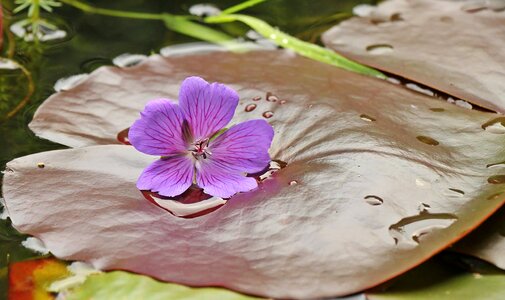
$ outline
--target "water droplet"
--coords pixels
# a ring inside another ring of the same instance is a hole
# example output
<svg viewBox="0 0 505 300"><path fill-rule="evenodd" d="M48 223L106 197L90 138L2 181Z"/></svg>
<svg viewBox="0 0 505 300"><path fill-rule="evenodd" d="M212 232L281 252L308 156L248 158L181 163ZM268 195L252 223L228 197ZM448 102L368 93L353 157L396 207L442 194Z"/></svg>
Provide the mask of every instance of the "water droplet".
<svg viewBox="0 0 505 300"><path fill-rule="evenodd" d="M264 37L255 31L253 30L248 30L245 35L248 38L252 40L257 40L262 38Z"/></svg>
<svg viewBox="0 0 505 300"><path fill-rule="evenodd" d="M8 70L12 70L17 69L19 68L19 64L16 62L12 60L5 58L1 58L0 56L0 69Z"/></svg>
<svg viewBox="0 0 505 300"><path fill-rule="evenodd" d="M42 162L38 162L40 163L37 163L37 167L40 168L44 168L45 166L46 165Z"/></svg>
<svg viewBox="0 0 505 300"><path fill-rule="evenodd" d="M434 96L434 91L430 89L421 87L418 85L414 83L407 83L405 86L409 89L413 90L420 93L430 96Z"/></svg>
<svg viewBox="0 0 505 300"><path fill-rule="evenodd" d="M79 74L77 75L73 75L68 77L62 78L57 80L54 86L54 90L58 92L65 91L63 90L68 90L76 86L85 80L89 75L90 74Z"/></svg>
<svg viewBox="0 0 505 300"><path fill-rule="evenodd" d="M129 128L127 128L121 131L117 134L117 140L121 143L127 145L131 145L131 142L130 144L128 136L129 132Z"/></svg>
<svg viewBox="0 0 505 300"><path fill-rule="evenodd" d="M189 9L189 13L196 16L203 17L219 15L222 11L217 7L211 4L194 4L196 5L192 5Z"/></svg>
<svg viewBox="0 0 505 300"><path fill-rule="evenodd" d="M290 181L289 184L290 186L298 184L298 181L294 180Z"/></svg>
<svg viewBox="0 0 505 300"><path fill-rule="evenodd" d="M494 163L486 165L486 168L496 168L505 167L505 160L504 162Z"/></svg>
<svg viewBox="0 0 505 300"><path fill-rule="evenodd" d="M352 10L353 14L360 17L367 17L372 15L372 14L376 8L377 7L369 4L360 4L355 6L354 6Z"/></svg>
<svg viewBox="0 0 505 300"><path fill-rule="evenodd" d="M482 128L488 132L496 134L504 134L505 132L505 117L498 117L487 122L482 125Z"/></svg>
<svg viewBox="0 0 505 300"><path fill-rule="evenodd" d="M493 184L501 184L505 183L505 175L495 175L488 178L488 183Z"/></svg>
<svg viewBox="0 0 505 300"><path fill-rule="evenodd" d="M425 203L421 203L418 208L418 212L419 211L421 212L426 211L432 207L430 205Z"/></svg>
<svg viewBox="0 0 505 300"><path fill-rule="evenodd" d="M440 144L439 143L437 140L436 140L432 138L425 136L417 136L416 138L420 141L426 144L435 146Z"/></svg>
<svg viewBox="0 0 505 300"><path fill-rule="evenodd" d="M459 100L455 100L454 104L457 106L468 109L472 109L473 107L473 105L466 101L458 99Z"/></svg>
<svg viewBox="0 0 505 300"><path fill-rule="evenodd" d="M420 178L416 178L415 182L418 187L430 187L431 185L430 183Z"/></svg>
<svg viewBox="0 0 505 300"><path fill-rule="evenodd" d="M269 91L266 95L266 100L270 102L277 102L279 100L277 96L274 95L270 92Z"/></svg>
<svg viewBox="0 0 505 300"><path fill-rule="evenodd" d="M258 101L262 99L262 97L260 96L256 96L251 99L254 101Z"/></svg>
<svg viewBox="0 0 505 300"><path fill-rule="evenodd" d="M227 200L205 194L202 189L192 185L187 191L180 195L175 197L165 197L149 191L142 191L142 193L147 200L152 203L178 217L189 218L197 217L211 213L224 205L227 201Z"/></svg>
<svg viewBox="0 0 505 300"><path fill-rule="evenodd" d="M399 21L403 21L404 20L400 13L393 13L390 18L390 21L395 22Z"/></svg>
<svg viewBox="0 0 505 300"><path fill-rule="evenodd" d="M465 195L465 192L462 190L453 188L449 188L449 190L455 193L459 196L461 196Z"/></svg>
<svg viewBox="0 0 505 300"><path fill-rule="evenodd" d="M145 60L148 58L146 55L138 54L132 54L127 53L119 55L112 60L113 64L120 67L130 67L136 65Z"/></svg>
<svg viewBox="0 0 505 300"><path fill-rule="evenodd" d="M380 197L372 195L368 195L364 197L364 198L368 204L372 205L373 206L377 206L383 204L384 201Z"/></svg>
<svg viewBox="0 0 505 300"><path fill-rule="evenodd" d="M394 84L401 84L401 81L399 79L392 77L388 77L387 80L388 81Z"/></svg>
<svg viewBox="0 0 505 300"><path fill-rule="evenodd" d="M246 112L251 112L258 106L255 104L250 104L246 106L245 109Z"/></svg>
<svg viewBox="0 0 505 300"><path fill-rule="evenodd" d="M418 244L420 240L420 237L425 235L435 229L447 228L458 219L455 215L446 213L431 213L426 210L423 210L417 215L404 218L389 227L389 231L396 244L400 241L408 241L412 240Z"/></svg>
<svg viewBox="0 0 505 300"><path fill-rule="evenodd" d="M368 122L372 122L376 121L376 119L370 116L365 114L361 114L360 117L363 120Z"/></svg>
<svg viewBox="0 0 505 300"><path fill-rule="evenodd" d="M370 45L366 47L366 51L373 55L379 55L388 54L393 52L393 46L388 44L373 44L375 45Z"/></svg>
<svg viewBox="0 0 505 300"><path fill-rule="evenodd" d="M286 104L287 102L287 100L280 100L279 104L280 102L281 106L282 104Z"/></svg>
<svg viewBox="0 0 505 300"><path fill-rule="evenodd" d="M283 161L279 160L272 160L270 163L269 167L270 169L274 169L279 170L285 168L287 165L287 163Z"/></svg>
<svg viewBox="0 0 505 300"><path fill-rule="evenodd" d="M431 111L436 112L442 112L446 110L443 108L430 108Z"/></svg>
<svg viewBox="0 0 505 300"><path fill-rule="evenodd" d="M273 115L273 112L269 111L267 111L262 114L264 118L268 118L266 119L273 117L274 113Z"/></svg>
<svg viewBox="0 0 505 300"><path fill-rule="evenodd" d="M43 42L63 39L67 36L67 32L58 28L55 24L51 24L44 20L39 23L39 29L37 33L37 37L39 41ZM12 33L18 37L23 39L28 42L34 40L34 33L31 28L31 24L26 22L26 20L21 20L11 25L10 29Z"/></svg>
<svg viewBox="0 0 505 300"><path fill-rule="evenodd" d="M471 2L463 4L461 7L461 10L466 11L464 12L473 13L482 10L486 8L486 4L485 1L471 1Z"/></svg>
<svg viewBox="0 0 505 300"><path fill-rule="evenodd" d="M254 177L258 179L256 180L263 181L271 177L272 177L273 174L287 166L287 163L283 161L279 160L272 160L269 164L268 168L260 172L253 174L248 174L248 177Z"/></svg>
<svg viewBox="0 0 505 300"><path fill-rule="evenodd" d="M491 195L486 199L489 200L495 200L501 198L501 197L503 193L496 193Z"/></svg>
<svg viewBox="0 0 505 300"><path fill-rule="evenodd" d="M160 54L165 57L184 56L192 54L202 54L214 52L218 52L229 51L229 49L222 45L212 44L205 42L195 42L193 43L187 43L175 45L168 46L160 49ZM239 44L246 49L248 46L248 44Z"/></svg>

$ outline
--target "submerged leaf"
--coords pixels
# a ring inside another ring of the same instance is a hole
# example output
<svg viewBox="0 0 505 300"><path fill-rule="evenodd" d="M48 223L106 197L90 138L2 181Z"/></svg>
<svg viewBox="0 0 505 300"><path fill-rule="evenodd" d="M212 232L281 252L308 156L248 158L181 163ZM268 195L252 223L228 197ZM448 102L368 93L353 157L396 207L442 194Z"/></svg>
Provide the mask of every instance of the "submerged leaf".
<svg viewBox="0 0 505 300"><path fill-rule="evenodd" d="M326 32L322 38L327 46L357 61L387 72L393 73L487 108L505 113L505 50L505 10L497 11L486 9L482 3L491 1L479 1L483 8L475 12L464 8L472 1L420 0L390 0L382 2L370 16L353 18L343 22Z"/></svg>
<svg viewBox="0 0 505 300"><path fill-rule="evenodd" d="M76 288L67 295L67 300L89 300L87 299L100 300L118 299L125 300L135 300L139 299L162 300L166 299L175 300L189 300L194 299L217 300L251 300L260 298L244 295L221 288L194 288L176 284L159 282L149 277L120 271L104 273L89 276L85 282L80 286Z"/></svg>
<svg viewBox="0 0 505 300"><path fill-rule="evenodd" d="M72 146L118 143L115 136L131 124L148 100L160 97L176 98L180 83L187 76L198 74L207 80L223 82L238 91L241 100L231 124L255 118L268 118L276 133L269 155L274 159L288 164L260 183L259 189L232 197L224 206L209 214L191 219L182 219L145 200L134 185L143 167L156 158L139 154L130 146L118 145L98 146L41 153L17 159L9 163L4 182L5 198L14 224L20 231L37 235L57 257L88 261L101 269L122 269L150 275L163 280L198 286L217 285L248 293L277 298L313 298L349 294L376 285L413 267L454 242L479 224L503 204L503 199L488 197L505 190L505 185L488 179L503 173L485 166L503 160L505 155L501 136L483 129L482 125L494 118L493 114L463 109L380 80L356 74L279 51L261 51L241 54L215 53L164 58L155 56L134 67L123 69L111 67L100 68L74 88L54 95L40 107L30 127L39 135ZM44 161L46 168L40 169L35 166ZM255 110L246 108L255 103Z"/></svg>

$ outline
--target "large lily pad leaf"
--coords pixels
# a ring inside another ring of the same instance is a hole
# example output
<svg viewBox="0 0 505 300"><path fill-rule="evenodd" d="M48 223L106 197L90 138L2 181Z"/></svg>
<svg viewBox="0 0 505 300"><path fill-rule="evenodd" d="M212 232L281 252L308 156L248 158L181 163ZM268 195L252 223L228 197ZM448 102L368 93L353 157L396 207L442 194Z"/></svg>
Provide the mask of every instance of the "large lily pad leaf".
<svg viewBox="0 0 505 300"><path fill-rule="evenodd" d="M472 255L493 263L500 268L505 269L505 207L497 212L482 225L473 232L466 238L456 244L454 250Z"/></svg>
<svg viewBox="0 0 505 300"><path fill-rule="evenodd" d="M488 267L482 269L477 272L468 272L445 262L438 257L436 257L404 275L394 281L367 293L367 299L372 300L416 300L431 299L442 300L465 299L475 299L502 300L505 292L505 272Z"/></svg>
<svg viewBox="0 0 505 300"><path fill-rule="evenodd" d="M193 288L171 283L166 283L160 282L146 276L138 275L120 271L104 273L89 276L83 284L74 289L67 295L67 299L72 300L85 300L89 299L100 300L118 299L127 300L145 299L156 300L170 299L175 300L206 299L204 300L251 300L260 298L245 295L219 288Z"/></svg>
<svg viewBox="0 0 505 300"><path fill-rule="evenodd" d="M425 0L391 0L383 2L369 17L355 17L332 28L323 35L323 40L326 45L355 60L388 72L400 75L404 77L496 111L505 112L505 51L505 39L501 38L505 36L505 5L499 9L498 2L491 5L489 1L466 1Z"/></svg>
<svg viewBox="0 0 505 300"><path fill-rule="evenodd" d="M197 74L210 81L224 82L238 90L242 99L232 123L254 118L267 118L277 132L271 150L271 158L286 162L287 166L262 183L257 190L237 195L216 211L193 219L178 218L144 199L134 184L142 169L155 158L138 153L132 147L120 145L97 146L41 153L17 159L9 163L4 180L4 195L13 223L19 230L39 237L53 254L61 258L90 261L100 269L122 269L150 275L163 280L198 286L217 285L257 295L282 298L312 298L350 294L378 284L420 263L466 234L503 204L503 198L493 196L505 190L500 169L485 167L505 159L502 136L481 126L494 118L493 114L467 110L418 94L381 80L365 77L282 52L262 52L241 54L218 53L169 58L155 57L138 66L127 69L101 68L75 88L52 97L38 112L37 128L39 134L69 145L82 145L114 142L118 132L129 126L149 97L167 96L175 98L182 77ZM45 168L36 167L42 161Z"/></svg>

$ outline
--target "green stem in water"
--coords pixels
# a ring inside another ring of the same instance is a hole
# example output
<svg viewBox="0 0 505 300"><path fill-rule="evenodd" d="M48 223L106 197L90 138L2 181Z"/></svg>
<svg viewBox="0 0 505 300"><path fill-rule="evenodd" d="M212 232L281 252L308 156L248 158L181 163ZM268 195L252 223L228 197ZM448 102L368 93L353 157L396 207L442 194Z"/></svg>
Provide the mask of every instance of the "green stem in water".
<svg viewBox="0 0 505 300"><path fill-rule="evenodd" d="M250 0L246 1L223 10L221 14L232 14L261 3L266 1L268 0Z"/></svg>
<svg viewBox="0 0 505 300"><path fill-rule="evenodd" d="M81 10L85 12L115 17L138 19L145 20L159 20L164 22L165 26L171 30L197 39L220 44L224 44L228 41L232 40L232 37L226 34L199 23L192 21L193 17L191 16L181 16L165 13L159 14L122 11L101 8L95 7L77 0L60 0L61 2Z"/></svg>
<svg viewBox="0 0 505 300"><path fill-rule="evenodd" d="M117 17L130 18L134 19L155 20L164 20L165 14L142 13L138 12L123 11L101 8L95 7L77 0L61 0L59 1L68 5L72 6L85 12L103 15Z"/></svg>
<svg viewBox="0 0 505 300"><path fill-rule="evenodd" d="M33 39L37 44L39 40L39 39L38 35L40 27L39 28L40 12L40 7L39 0L33 0L32 5L30 8L31 9L31 13L29 13L31 22Z"/></svg>

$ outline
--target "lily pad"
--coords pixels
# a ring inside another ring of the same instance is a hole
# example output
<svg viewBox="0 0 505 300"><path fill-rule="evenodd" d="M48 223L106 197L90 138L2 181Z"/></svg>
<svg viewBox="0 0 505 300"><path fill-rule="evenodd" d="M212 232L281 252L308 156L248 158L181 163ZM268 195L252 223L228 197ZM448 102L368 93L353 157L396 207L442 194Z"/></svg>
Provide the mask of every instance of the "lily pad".
<svg viewBox="0 0 505 300"><path fill-rule="evenodd" d="M251 294L277 298L315 298L350 294L377 285L419 264L468 233L503 204L503 198L491 196L505 191L500 170L485 165L505 160L502 135L482 128L496 115L461 108L408 90L388 82L355 74L279 51L263 51L238 54L222 53L166 58L154 56L137 66L125 69L102 67L74 88L51 97L39 110L32 126L38 134L71 146L114 143L117 135L132 123L145 103L153 97L175 97L180 83L187 76L197 74L209 81L223 82L239 91L242 100L231 123L265 117L275 129L275 135L270 154L272 158L287 164L261 183L258 189L234 196L214 212L191 219L178 218L145 199L134 183L144 167L157 157L146 156L125 145L104 145L39 153L14 160L8 164L4 180L4 195L14 225L21 231L39 237L56 257L88 261L101 270L121 269L149 275L162 280L197 286L222 286ZM42 161L45 168L36 167Z"/></svg>
<svg viewBox="0 0 505 300"><path fill-rule="evenodd" d="M99 300L119 299L126 300L147 299L154 300L159 299L186 300L195 299L218 300L253 300L258 298L241 294L220 288L193 288L176 284L160 282L146 276L138 275L120 271L104 273L89 276L84 283L73 290L66 295L68 300L86 300L90 299Z"/></svg>
<svg viewBox="0 0 505 300"><path fill-rule="evenodd" d="M393 73L479 105L500 112L505 112L505 51L505 39L499 37L505 36L505 10L486 6L490 1L473 1L474 5L480 3L480 9L470 9L471 1L421 0L391 0L382 2L370 16L356 17L341 23L323 34L322 39L327 46L357 61L387 72Z"/></svg>
<svg viewBox="0 0 505 300"><path fill-rule="evenodd" d="M505 206L486 221L483 225L478 228L467 237L455 245L453 250L475 256L494 264L498 267L505 270Z"/></svg>

